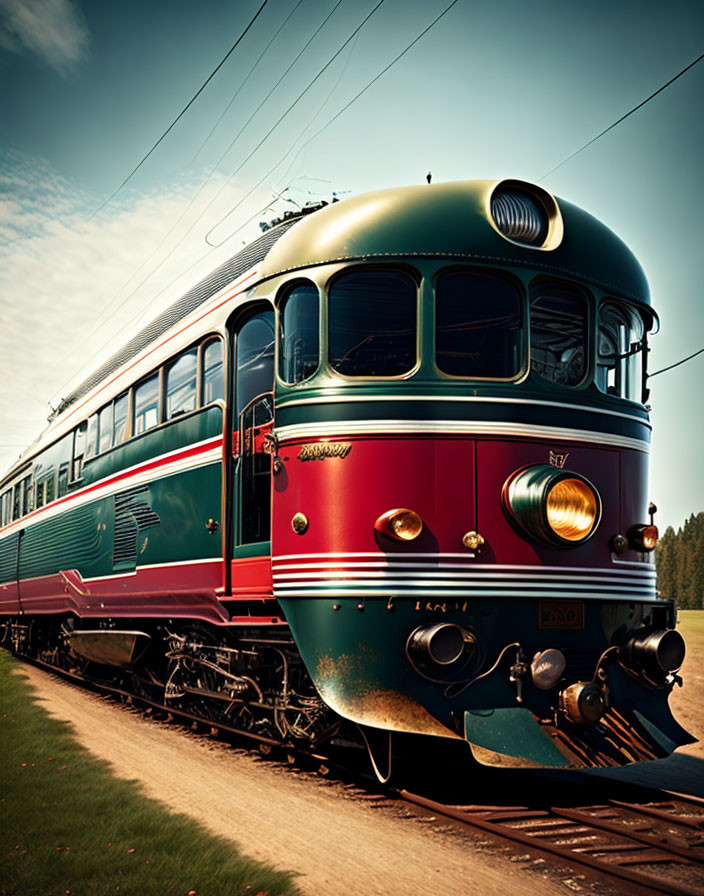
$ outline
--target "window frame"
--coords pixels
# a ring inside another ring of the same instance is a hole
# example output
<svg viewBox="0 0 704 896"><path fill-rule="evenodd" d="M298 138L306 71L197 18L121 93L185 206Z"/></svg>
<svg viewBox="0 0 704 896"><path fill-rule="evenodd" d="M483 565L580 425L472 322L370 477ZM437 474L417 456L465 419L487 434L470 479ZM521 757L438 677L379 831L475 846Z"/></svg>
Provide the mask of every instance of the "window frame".
<svg viewBox="0 0 704 896"><path fill-rule="evenodd" d="M326 307L329 284L334 278L330 279L324 290L312 279L298 277L281 285L277 291L274 303L275 311L275 382L279 382L287 388L296 388L308 383L323 370L328 361L327 345L328 321L328 316L323 313ZM311 287L317 295L317 364L314 371L303 379L293 382L286 381L282 375L283 329L283 314L284 306L294 291L301 287ZM337 275L341 275L345 271L341 271ZM329 368L331 372L335 372L333 368Z"/></svg>
<svg viewBox="0 0 704 896"><path fill-rule="evenodd" d="M528 315L527 338L527 359L528 375L541 385L560 390L567 390L571 393L589 387L594 380L596 371L594 330L595 320L598 324L597 302L592 292L580 283L540 274L531 280L527 292L527 311ZM553 286L564 286L566 290L580 295L584 301L586 310L586 320L584 332L585 340L585 356L584 373L580 381L573 385L551 381L532 369L532 350L533 346L532 331L532 307L534 294L542 284Z"/></svg>
<svg viewBox="0 0 704 896"><path fill-rule="evenodd" d="M414 376L421 369L422 363L421 355L423 342L422 285L423 276L420 271L413 267L402 263L390 264L357 264L346 266L332 274L325 283L320 307L321 327L319 351L321 362L316 373L318 374L324 369L327 374L348 383L381 382L404 381ZM380 375L353 375L342 373L332 366L330 356L330 292L338 281L346 276L357 273L396 273L407 277L415 286L415 364L405 373L386 376Z"/></svg>
<svg viewBox="0 0 704 896"><path fill-rule="evenodd" d="M449 266L444 266L434 271L431 279L432 297L432 334L429 343L432 347L432 368L436 376L446 380L464 383L476 382L483 383L519 383L529 375L530 346L529 341L529 306L528 289L522 280L509 271L488 267L454 264ZM438 282L442 276L453 273L465 273L489 276L507 282L517 293L520 319L519 324L521 331L521 363L518 371L513 377L470 377L447 373L440 369L437 363L437 290Z"/></svg>

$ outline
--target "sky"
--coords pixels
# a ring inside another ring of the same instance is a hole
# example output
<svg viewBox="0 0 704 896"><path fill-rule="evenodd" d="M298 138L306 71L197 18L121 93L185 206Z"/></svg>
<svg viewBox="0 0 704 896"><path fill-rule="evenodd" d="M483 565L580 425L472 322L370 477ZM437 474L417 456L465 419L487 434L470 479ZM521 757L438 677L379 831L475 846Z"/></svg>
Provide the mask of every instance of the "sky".
<svg viewBox="0 0 704 896"><path fill-rule="evenodd" d="M704 60L612 131L545 178L545 174L669 80L704 51L704 5L697 1L615 0L576 4L546 0L459 0L347 109L343 109L451 4L445 0L267 0L248 32L202 92L126 185L115 192L219 64L263 4L263 0L101 0L0 0L0 470L5 470L45 426L49 408L154 314L258 233L258 222L302 202L424 182L429 169L436 181L512 177L534 182L589 211L618 233L639 257L649 281L662 329L652 340L649 367L654 372L704 347L704 306L700 286L703 248ZM661 531L704 509L704 354L650 380L653 428L650 490Z"/></svg>

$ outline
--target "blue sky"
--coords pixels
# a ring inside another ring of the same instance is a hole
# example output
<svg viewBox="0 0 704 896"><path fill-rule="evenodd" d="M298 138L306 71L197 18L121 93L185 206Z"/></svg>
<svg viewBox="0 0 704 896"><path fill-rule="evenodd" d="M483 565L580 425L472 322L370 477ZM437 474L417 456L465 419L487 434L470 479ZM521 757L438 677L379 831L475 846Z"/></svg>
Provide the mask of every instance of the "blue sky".
<svg viewBox="0 0 704 896"><path fill-rule="evenodd" d="M460 0L407 54L331 125L322 127L445 9L451 0L386 0L251 158L243 161L378 2L269 0L242 43L165 140L112 202L93 215L158 138L232 45L263 2L160 0L89 3L76 0L0 0L0 378L0 466L4 469L44 426L48 400L56 401L70 385L164 304L257 232L258 213L280 190L299 201L423 181L429 169L436 180L512 177L535 181L704 52L704 6L697 2L492 2ZM650 370L657 370L704 346L704 304L699 283L703 240L704 61L621 125L542 182L553 193L583 206L613 228L640 256L663 326L652 342ZM651 381L654 429L651 488L663 528L703 509L704 355ZM260 110L260 103L328 16L327 21ZM278 35L248 79L244 80L280 27ZM211 241L223 244L211 251L203 239L212 228Z"/></svg>

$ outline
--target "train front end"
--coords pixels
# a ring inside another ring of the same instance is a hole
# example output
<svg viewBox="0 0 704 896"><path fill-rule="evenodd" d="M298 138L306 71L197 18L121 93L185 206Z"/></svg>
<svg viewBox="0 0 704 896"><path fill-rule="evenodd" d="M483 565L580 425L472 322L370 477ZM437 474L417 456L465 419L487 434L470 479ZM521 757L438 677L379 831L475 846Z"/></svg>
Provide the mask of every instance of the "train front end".
<svg viewBox="0 0 704 896"><path fill-rule="evenodd" d="M535 186L516 181L443 184L385 191L334 204L292 228L272 249L263 272L276 297L279 324L272 514L273 586L312 679L324 700L340 715L368 729L468 741L477 759L488 764L583 767L616 765L662 757L691 740L667 707L686 649L675 627L675 605L657 596L653 549L657 536L646 494L650 427L645 400L647 337L654 321L643 271L625 245L599 221Z"/></svg>

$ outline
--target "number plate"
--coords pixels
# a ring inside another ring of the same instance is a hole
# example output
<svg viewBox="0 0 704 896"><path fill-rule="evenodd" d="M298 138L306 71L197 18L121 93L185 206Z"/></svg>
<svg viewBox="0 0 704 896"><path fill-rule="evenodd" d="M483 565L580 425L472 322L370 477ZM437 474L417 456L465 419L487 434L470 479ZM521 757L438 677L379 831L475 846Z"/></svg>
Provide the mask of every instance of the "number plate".
<svg viewBox="0 0 704 896"><path fill-rule="evenodd" d="M584 602L576 600L544 600L539 603L539 628L584 629Z"/></svg>

